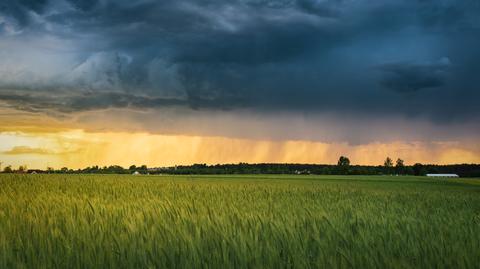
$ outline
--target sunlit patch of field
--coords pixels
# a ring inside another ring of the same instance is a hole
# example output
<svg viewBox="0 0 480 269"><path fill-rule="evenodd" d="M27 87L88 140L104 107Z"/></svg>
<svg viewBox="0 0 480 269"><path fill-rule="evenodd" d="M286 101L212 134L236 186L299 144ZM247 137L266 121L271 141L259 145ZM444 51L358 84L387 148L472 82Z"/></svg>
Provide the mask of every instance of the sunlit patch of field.
<svg viewBox="0 0 480 269"><path fill-rule="evenodd" d="M417 177L319 176L281 176L269 175L247 176L142 176L100 175L13 175L1 174L0 179L0 267L7 268L270 268L477 268L480 260L480 184L478 179L441 180Z"/></svg>

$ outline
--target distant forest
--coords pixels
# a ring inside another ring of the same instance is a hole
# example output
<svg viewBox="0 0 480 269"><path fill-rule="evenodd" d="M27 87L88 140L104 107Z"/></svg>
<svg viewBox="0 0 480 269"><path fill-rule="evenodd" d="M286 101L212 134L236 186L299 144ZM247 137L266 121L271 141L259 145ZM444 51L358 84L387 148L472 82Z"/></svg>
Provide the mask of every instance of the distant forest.
<svg viewBox="0 0 480 269"><path fill-rule="evenodd" d="M48 168L44 170L29 169L25 166L21 166L17 169L12 169L10 165L3 169L3 173L72 173L95 174L170 174L174 175L199 174L299 174L330 175L415 175L420 176L430 173L452 173L457 174L462 177L480 177L480 164L461 164L443 165L423 164L417 163L413 165L404 165L404 161L399 159L394 163L392 159L387 158L383 165L374 166L364 165L351 165L350 161L347 157L341 156L336 165L320 164L292 164L268 163L250 164L246 163L230 164L221 164L211 165L203 164L183 165L168 167L149 168L145 165L139 166L132 165L128 169L117 165L101 167L97 166L88 167L83 169L70 169L66 167L59 169Z"/></svg>

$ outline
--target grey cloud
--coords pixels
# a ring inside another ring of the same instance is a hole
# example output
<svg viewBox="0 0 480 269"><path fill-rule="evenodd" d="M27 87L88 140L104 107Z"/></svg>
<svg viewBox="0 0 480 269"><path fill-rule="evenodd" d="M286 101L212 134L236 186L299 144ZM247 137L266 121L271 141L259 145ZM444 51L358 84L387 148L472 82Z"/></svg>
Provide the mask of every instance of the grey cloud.
<svg viewBox="0 0 480 269"><path fill-rule="evenodd" d="M478 119L480 112L471 100L480 98L478 87L480 80L471 70L479 70L480 56L477 46L480 42L480 8L476 1L409 1L289 0L111 1L52 0L48 1L6 1L0 8L0 78L0 99L12 102L12 89L40 97L15 101L20 108L45 109L67 112L100 109L106 107L128 107L147 108L174 105L193 109L222 110L242 108L254 111L293 111L303 113L333 113L347 111L353 114L383 114L412 117L423 116L438 120L452 118L469 120ZM60 102L43 97L55 91L61 92ZM454 95L459 105L444 109ZM413 93L407 98L398 97L396 92ZM452 64L437 60L443 57L450 59ZM436 89L433 97L426 89ZM424 100L429 98L433 101L425 104Z"/></svg>
<svg viewBox="0 0 480 269"><path fill-rule="evenodd" d="M17 0L19 1L11 0L5 0L0 3L0 13L12 18L18 26L24 27L32 23L32 14L30 13L35 13L40 14L45 10L48 0Z"/></svg>
<svg viewBox="0 0 480 269"><path fill-rule="evenodd" d="M135 109L158 108L162 108L188 105L185 100L169 98L158 98L129 94L110 92L97 93L87 92L72 96L71 94L59 93L47 95L44 93L37 94L29 93L4 93L0 95L0 99L7 103L10 107L35 113L42 112L53 115L61 116L61 113L67 113L106 109L111 108L128 108Z"/></svg>
<svg viewBox="0 0 480 269"><path fill-rule="evenodd" d="M98 0L68 0L74 7L82 11L86 12L90 11L95 8L95 7L98 3Z"/></svg>
<svg viewBox="0 0 480 269"><path fill-rule="evenodd" d="M128 75L127 70L128 66L132 60L127 55L118 53L98 53L91 56L72 69L71 72L67 73L65 80L80 88L86 88L90 90L105 91L110 91L121 90Z"/></svg>
<svg viewBox="0 0 480 269"><path fill-rule="evenodd" d="M406 93L411 92L415 92L424 89L431 88L435 88L443 86L445 82L445 78L448 74L450 63L449 59L445 57L434 63L394 63L382 65L380 68L385 74L381 82L382 85L397 92L402 92Z"/></svg>
<svg viewBox="0 0 480 269"><path fill-rule="evenodd" d="M299 9L315 15L326 17L338 17L341 9L341 5L346 1L338 0L319 1L311 0L296 0L296 4Z"/></svg>

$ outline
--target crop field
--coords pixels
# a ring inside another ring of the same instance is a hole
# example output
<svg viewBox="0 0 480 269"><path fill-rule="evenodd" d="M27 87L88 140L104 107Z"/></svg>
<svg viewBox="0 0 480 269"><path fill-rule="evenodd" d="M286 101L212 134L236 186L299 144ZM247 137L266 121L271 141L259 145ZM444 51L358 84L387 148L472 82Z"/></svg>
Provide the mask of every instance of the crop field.
<svg viewBox="0 0 480 269"><path fill-rule="evenodd" d="M442 180L417 177L347 176L147 176L116 175L24 175L0 174L0 268L480 268L480 179L456 179Z"/></svg>

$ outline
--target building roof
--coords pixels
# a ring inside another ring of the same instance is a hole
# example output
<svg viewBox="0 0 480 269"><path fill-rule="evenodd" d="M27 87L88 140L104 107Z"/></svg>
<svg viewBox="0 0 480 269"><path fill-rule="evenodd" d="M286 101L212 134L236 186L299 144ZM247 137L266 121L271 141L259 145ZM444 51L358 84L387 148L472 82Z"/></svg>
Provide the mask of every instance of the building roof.
<svg viewBox="0 0 480 269"><path fill-rule="evenodd" d="M456 174L426 174L426 176L435 177L460 177Z"/></svg>

